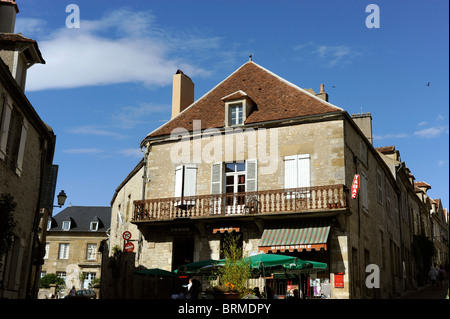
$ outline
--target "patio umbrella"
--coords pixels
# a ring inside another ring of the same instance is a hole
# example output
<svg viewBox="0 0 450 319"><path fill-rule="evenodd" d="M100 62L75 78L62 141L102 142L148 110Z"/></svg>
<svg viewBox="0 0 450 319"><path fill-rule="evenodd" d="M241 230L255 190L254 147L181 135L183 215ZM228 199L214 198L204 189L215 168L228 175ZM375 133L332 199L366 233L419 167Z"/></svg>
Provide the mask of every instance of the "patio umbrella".
<svg viewBox="0 0 450 319"><path fill-rule="evenodd" d="M289 273L312 273L317 272L324 271L327 269L327 265L328 264L319 262L303 260L298 259L296 262L282 267Z"/></svg>
<svg viewBox="0 0 450 319"><path fill-rule="evenodd" d="M256 269L254 268L259 268L262 266L266 268L269 267L274 267L287 265L296 263L297 259L296 257L282 255L272 254L257 254L259 255L250 256L243 259L243 262L249 263L250 267Z"/></svg>
<svg viewBox="0 0 450 319"><path fill-rule="evenodd" d="M176 274L172 272L168 271L158 268L154 268L150 269L143 269L135 271L135 274L142 275L146 275L156 277L176 277Z"/></svg>
<svg viewBox="0 0 450 319"><path fill-rule="evenodd" d="M211 259L207 260L195 262L179 266L177 270L173 271L176 273L183 272L181 273L194 274L199 273L220 263L220 261Z"/></svg>

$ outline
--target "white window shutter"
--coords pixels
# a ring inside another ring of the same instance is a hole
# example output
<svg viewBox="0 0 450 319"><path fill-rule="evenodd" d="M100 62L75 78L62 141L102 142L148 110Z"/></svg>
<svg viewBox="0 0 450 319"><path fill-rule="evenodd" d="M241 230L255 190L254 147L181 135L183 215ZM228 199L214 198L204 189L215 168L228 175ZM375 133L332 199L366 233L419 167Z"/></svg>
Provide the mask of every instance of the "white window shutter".
<svg viewBox="0 0 450 319"><path fill-rule="evenodd" d="M248 159L250 160L246 160L246 192L252 192L257 191L257 160L255 159Z"/></svg>
<svg viewBox="0 0 450 319"><path fill-rule="evenodd" d="M28 127L28 121L24 117L22 125L22 129L20 139L19 149L18 152L16 170L16 174L21 175L22 171L23 160L25 151L25 144L27 135Z"/></svg>
<svg viewBox="0 0 450 319"><path fill-rule="evenodd" d="M183 196L195 196L196 194L196 182L197 170L197 166L192 164L187 164L186 166L185 164L184 183L184 191Z"/></svg>
<svg viewBox="0 0 450 319"><path fill-rule="evenodd" d="M303 155L298 155L298 176L297 187L310 187L310 158L309 154L301 154Z"/></svg>
<svg viewBox="0 0 450 319"><path fill-rule="evenodd" d="M9 128L10 124L12 109L12 107L6 102L5 104L4 102L3 118L0 118L1 123L0 124L1 131L0 132L0 159L5 159L6 153L6 149L7 145Z"/></svg>
<svg viewBox="0 0 450 319"><path fill-rule="evenodd" d="M175 197L180 197L182 196L183 186L183 178L184 172L183 165L179 165L181 166L177 166L175 172Z"/></svg>
<svg viewBox="0 0 450 319"><path fill-rule="evenodd" d="M284 163L285 169L285 187L286 189L291 188L296 188L297 186L297 174L298 176L297 169L297 156L295 155L293 156L287 156L284 158L285 164Z"/></svg>
<svg viewBox="0 0 450 319"><path fill-rule="evenodd" d="M223 169L223 164L221 163L213 163L212 165L211 180L211 194L221 194L222 192Z"/></svg>
<svg viewBox="0 0 450 319"><path fill-rule="evenodd" d="M367 178L365 174L363 173L361 174L360 175L360 189L359 193L362 199L362 204L363 208L368 209L368 205L367 182Z"/></svg>

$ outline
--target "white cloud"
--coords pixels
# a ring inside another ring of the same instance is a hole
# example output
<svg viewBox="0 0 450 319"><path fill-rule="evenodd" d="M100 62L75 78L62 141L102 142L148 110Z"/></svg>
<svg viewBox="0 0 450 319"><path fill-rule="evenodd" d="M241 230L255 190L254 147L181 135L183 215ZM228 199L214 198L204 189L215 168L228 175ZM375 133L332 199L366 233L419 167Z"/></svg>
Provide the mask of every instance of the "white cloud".
<svg viewBox="0 0 450 319"><path fill-rule="evenodd" d="M310 41L310 42L303 44L298 45L294 47L294 50L307 50L319 59L323 63L321 64L328 67L332 67L339 64L346 64L351 63L351 58L352 58L361 54L355 49L345 45L323 45L314 43Z"/></svg>
<svg viewBox="0 0 450 319"><path fill-rule="evenodd" d="M137 83L147 86L162 86L171 84L173 75L178 68L182 69L188 76L208 76L210 72L194 65L183 61L183 57L198 56L207 56L204 52L213 51L217 54L221 54L221 39L214 37L207 37L182 31L167 32L155 23L155 17L149 12L134 12L124 9L120 9L110 13L97 20L82 20L79 29L62 28L50 33L39 41L39 47L47 63L43 65L36 65L29 71L27 81L27 90L31 91L126 83ZM30 29L34 25L40 25L38 20L29 19L23 21L21 28L25 30Z"/></svg>
<svg viewBox="0 0 450 319"><path fill-rule="evenodd" d="M126 149L120 150L118 153L127 157L143 158L143 152L138 148L128 148Z"/></svg>
<svg viewBox="0 0 450 319"><path fill-rule="evenodd" d="M134 127L137 125L147 123L149 122L149 118L152 114L164 112L171 109L171 105L156 105L148 103L144 103L137 106L126 106L115 112L111 114L112 120L116 123L115 126L125 129L129 129Z"/></svg>
<svg viewBox="0 0 450 319"><path fill-rule="evenodd" d="M439 126L437 127L432 127L421 130L414 132L414 135L423 138L433 138L438 137L445 131L445 127ZM447 131L448 133L448 128Z"/></svg>
<svg viewBox="0 0 450 319"><path fill-rule="evenodd" d="M405 133L393 133L395 134L389 133L391 134L379 135L373 135L373 139L376 140L388 139L401 138L405 138L409 137L409 135Z"/></svg>
<svg viewBox="0 0 450 319"><path fill-rule="evenodd" d="M97 154L104 153L104 150L96 148L78 148L74 149L67 149L61 152L68 154L86 154L95 155Z"/></svg>
<svg viewBox="0 0 450 319"><path fill-rule="evenodd" d="M68 132L75 134L91 135L111 137L117 139L123 139L127 138L127 136L123 134L110 130L105 130L105 129L93 126L81 126L68 130Z"/></svg>

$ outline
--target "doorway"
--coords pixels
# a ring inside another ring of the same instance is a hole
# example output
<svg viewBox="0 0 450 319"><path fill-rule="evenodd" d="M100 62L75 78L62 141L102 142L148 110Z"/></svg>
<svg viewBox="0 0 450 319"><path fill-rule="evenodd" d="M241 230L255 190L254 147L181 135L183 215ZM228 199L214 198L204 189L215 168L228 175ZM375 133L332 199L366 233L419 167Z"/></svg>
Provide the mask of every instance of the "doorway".
<svg viewBox="0 0 450 319"><path fill-rule="evenodd" d="M173 242L172 271L176 270L179 266L193 262L194 250L194 237L175 237Z"/></svg>

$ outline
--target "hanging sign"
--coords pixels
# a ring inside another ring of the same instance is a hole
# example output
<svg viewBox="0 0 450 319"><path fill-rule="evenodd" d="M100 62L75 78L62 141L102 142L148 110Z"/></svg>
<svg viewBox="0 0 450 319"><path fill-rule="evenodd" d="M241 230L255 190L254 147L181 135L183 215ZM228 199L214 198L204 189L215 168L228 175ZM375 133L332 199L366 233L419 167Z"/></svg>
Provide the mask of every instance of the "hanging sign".
<svg viewBox="0 0 450 319"><path fill-rule="evenodd" d="M130 240L131 238L131 233L129 231L125 231L122 236L124 240Z"/></svg>
<svg viewBox="0 0 450 319"><path fill-rule="evenodd" d="M358 174L355 174L354 179L353 181L351 190L352 194L352 199L356 199L358 192L360 183L360 179Z"/></svg>
<svg viewBox="0 0 450 319"><path fill-rule="evenodd" d="M134 244L131 242L127 242L124 247L124 250L129 253L133 252L134 250Z"/></svg>

